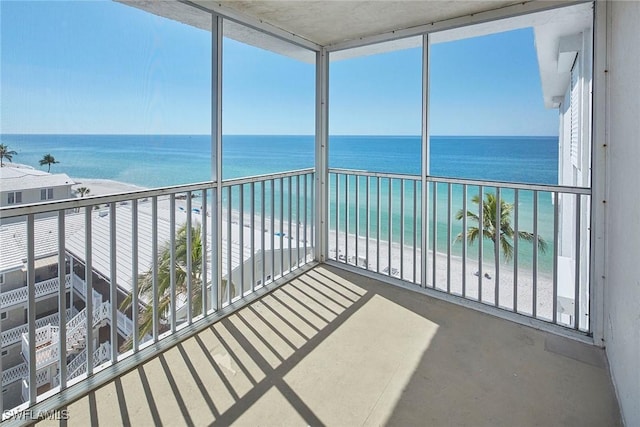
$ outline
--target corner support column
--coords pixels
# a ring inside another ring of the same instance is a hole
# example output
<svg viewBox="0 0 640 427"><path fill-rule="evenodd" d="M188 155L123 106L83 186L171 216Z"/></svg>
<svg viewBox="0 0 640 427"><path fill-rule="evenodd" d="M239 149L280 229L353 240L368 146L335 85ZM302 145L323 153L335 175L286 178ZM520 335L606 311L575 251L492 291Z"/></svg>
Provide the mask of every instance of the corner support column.
<svg viewBox="0 0 640 427"><path fill-rule="evenodd" d="M329 52L323 47L316 55L316 108L315 169L315 238L314 259L318 262L326 262L328 255L328 216L329 208L328 185L328 151L329 147L328 132L328 96L329 74Z"/></svg>

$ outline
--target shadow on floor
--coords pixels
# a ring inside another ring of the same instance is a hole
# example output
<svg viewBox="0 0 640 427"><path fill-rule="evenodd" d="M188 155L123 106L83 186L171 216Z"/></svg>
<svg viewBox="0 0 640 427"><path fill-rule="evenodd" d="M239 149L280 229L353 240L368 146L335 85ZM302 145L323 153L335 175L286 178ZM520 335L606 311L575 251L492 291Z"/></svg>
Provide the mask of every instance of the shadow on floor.
<svg viewBox="0 0 640 427"><path fill-rule="evenodd" d="M337 269L324 266L318 267L267 296L68 406L70 425L314 425L520 425L620 425L618 411L607 369L548 349L548 334ZM584 347L578 353L595 352L595 358L602 357L596 349ZM553 348L563 348L555 336Z"/></svg>

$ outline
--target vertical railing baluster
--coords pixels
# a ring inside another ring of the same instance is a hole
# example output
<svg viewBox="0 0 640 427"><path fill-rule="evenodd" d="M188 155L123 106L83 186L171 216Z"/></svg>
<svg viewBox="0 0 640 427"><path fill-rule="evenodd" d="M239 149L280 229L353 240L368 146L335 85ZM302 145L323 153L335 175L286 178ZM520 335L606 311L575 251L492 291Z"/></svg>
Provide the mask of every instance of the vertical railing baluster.
<svg viewBox="0 0 640 427"><path fill-rule="evenodd" d="M339 177L340 175L336 173L335 176L335 260L339 262L339 206L340 202L339 195Z"/></svg>
<svg viewBox="0 0 640 427"><path fill-rule="evenodd" d="M388 241L388 275L391 276L392 270L392 180L390 177L388 180Z"/></svg>
<svg viewBox="0 0 640 427"><path fill-rule="evenodd" d="M580 266L581 244L581 198L580 194L576 194L575 200L576 206L576 230L575 234L576 238L575 243L575 269L574 278L575 282L574 301L574 329L578 330L580 323L579 319L580 313Z"/></svg>
<svg viewBox="0 0 640 427"><path fill-rule="evenodd" d="M250 261L251 275L250 273L251 281L251 292L255 292L255 268L256 270L255 262L256 258L255 247L255 183L251 181L250 188L250 194L251 198L250 209L251 213L250 222L250 229L251 233L250 248L251 258L250 256L251 263Z"/></svg>
<svg viewBox="0 0 640 427"><path fill-rule="evenodd" d="M370 178L368 175L366 178L366 202L365 200L366 208L366 216L365 220L366 226L365 237L366 239L365 244L365 269L369 270L369 261L370 257L369 252L370 227L370 212L371 208L370 201Z"/></svg>
<svg viewBox="0 0 640 427"><path fill-rule="evenodd" d="M265 199L266 191L265 193L266 180L262 180L260 188L261 196L261 205L260 209L261 215L260 221L261 249L261 283L264 287L266 283L266 271L265 238L265 219L266 215L265 208Z"/></svg>
<svg viewBox="0 0 640 427"><path fill-rule="evenodd" d="M533 210L533 277L533 306L532 315L535 319L537 316L537 285L538 263L538 195L538 191L534 189Z"/></svg>
<svg viewBox="0 0 640 427"><path fill-rule="evenodd" d="M270 183L270 234L271 256L271 280L274 281L275 279L275 258L276 254L275 245L275 223L276 219L275 214L275 180L271 178Z"/></svg>
<svg viewBox="0 0 640 427"><path fill-rule="evenodd" d="M316 234L315 210L316 206L315 204L316 196L316 180L315 173L311 173L309 178L311 178L309 183L310 187L310 213L309 211L310 216L309 223L311 224L310 229L310 239L311 243L310 247L313 248L314 256L316 251L316 240L315 242ZM328 224L325 230L327 233L323 238L325 241L324 247L328 252ZM325 209L327 223L329 218L329 206L326 206ZM327 198L327 203L329 203L328 196ZM324 254L324 256L328 256L328 254ZM327 182L327 189L329 187Z"/></svg>
<svg viewBox="0 0 640 427"><path fill-rule="evenodd" d="M175 228L176 224L175 205L175 193L170 194L169 231L169 239L170 263L169 267L170 283L170 301L171 309L170 313L171 321L170 319L172 333L175 333L176 329L176 319L177 313L176 300L177 302L176 293L176 232Z"/></svg>
<svg viewBox="0 0 640 427"><path fill-rule="evenodd" d="M307 239L308 233L308 192L308 174L304 174L304 191L303 195L304 199L304 236L303 240L304 246L304 260L303 264L306 264L308 247L307 249L308 241L308 237Z"/></svg>
<svg viewBox="0 0 640 427"><path fill-rule="evenodd" d="M400 201L400 279L403 280L404 278L404 241L405 223L404 218L405 200L405 180L400 178L400 190L401 194Z"/></svg>
<svg viewBox="0 0 640 427"><path fill-rule="evenodd" d="M33 406L37 400L36 361L36 350L37 346L36 337L36 312L35 289L35 233L34 214L28 214L26 226L27 238L27 303L28 337L29 341L28 356L28 370L29 392L29 406ZM90 207L85 211L89 216L91 212ZM89 233L90 228L86 227L87 233ZM90 358L87 358L88 362Z"/></svg>
<svg viewBox="0 0 640 427"><path fill-rule="evenodd" d="M421 286L424 288L428 287L428 260L429 262L428 248L430 241L429 229L430 227L430 218L429 199L430 195L429 191L430 187L430 182L428 177L424 171L426 165L428 168L428 162L424 163L426 159L423 158L423 170L421 178L421 262ZM425 155L424 150L425 144L423 140L423 156Z"/></svg>
<svg viewBox="0 0 640 427"><path fill-rule="evenodd" d="M345 189L344 193L345 201L344 199L345 205L345 214L344 218L345 222L344 238L345 246L345 263L349 263L349 246L348 242L349 224L349 215L350 211L349 206L349 181L350 175L345 174Z"/></svg>
<svg viewBox="0 0 640 427"><path fill-rule="evenodd" d="M67 332L66 328L67 320L67 300L66 277L66 269L65 214L65 210L58 210L58 279L59 283L58 296L59 332L58 349L58 353L60 356L58 362L58 369L60 381L60 390L64 390L67 386L67 373L66 350ZM73 289L73 281L74 273L71 267L69 274L71 289ZM0 412L2 409L2 402L0 402ZM4 400L0 397L0 401Z"/></svg>
<svg viewBox="0 0 640 427"><path fill-rule="evenodd" d="M484 209L483 196L484 198L483 190L483 186L479 186L479 195L478 212L479 210L478 219L478 226L479 230L478 237L478 283L478 300L481 301L483 300L482 290L483 270L483 251L484 229L484 218L483 220Z"/></svg>
<svg viewBox="0 0 640 427"><path fill-rule="evenodd" d="M207 259L208 261L207 252L208 248L207 239L207 190L203 188L202 193L202 203L200 211L201 219L201 246L202 244L201 253L201 293L202 291L201 313L203 316L207 316L208 299L207 280L208 276Z"/></svg>
<svg viewBox="0 0 640 427"><path fill-rule="evenodd" d="M296 269L300 266L300 209L300 175L297 175L296 178L296 244Z"/></svg>
<svg viewBox="0 0 640 427"><path fill-rule="evenodd" d="M233 273L233 257L232 253L233 249L232 228L232 186L228 186L227 189L228 198L227 203L227 285L226 294L227 304L230 304L233 298L232 294L234 289L233 278L232 271Z"/></svg>
<svg viewBox="0 0 640 427"><path fill-rule="evenodd" d="M462 260L462 296L466 298L466 286L467 264L467 205L468 191L467 184L463 184L462 205Z"/></svg>
<svg viewBox="0 0 640 427"><path fill-rule="evenodd" d="M132 253L131 257L132 261L131 267L132 287L132 295L131 312L133 327L133 338L132 346L134 354L138 352L140 342L139 331L139 317L138 313L139 305L139 293L138 270L138 247L139 243L138 234L138 199L132 200L131 211L132 231L131 235L132 245ZM173 243L170 247L174 247Z"/></svg>
<svg viewBox="0 0 640 427"><path fill-rule="evenodd" d="M513 311L518 313L518 270L519 250L518 246L519 242L519 190L515 188L514 193L514 243L513 241L514 248L514 263L513 270L514 268L513 291Z"/></svg>
<svg viewBox="0 0 640 427"><path fill-rule="evenodd" d="M211 285L211 303L213 311L218 311L221 307L222 303L221 288L221 282L222 260L221 256L222 250L222 239L221 226L222 217L220 213L222 212L221 188L216 184L211 189L212 193L211 208Z"/></svg>
<svg viewBox="0 0 640 427"><path fill-rule="evenodd" d="M280 186L280 233L279 237L280 243L280 277L284 276L284 269L285 271L284 264L284 178L279 178Z"/></svg>
<svg viewBox="0 0 640 427"><path fill-rule="evenodd" d="M558 266L559 244L559 194L558 192L553 192L552 195L554 203L554 217L553 240L553 283L552 320L555 325L557 323L558 299Z"/></svg>
<svg viewBox="0 0 640 427"><path fill-rule="evenodd" d="M92 274L93 270L92 263L92 206L87 206L85 209L85 275L86 301L85 305L86 317L86 350L87 356L92 355L94 350L93 338L93 313L94 309L93 302L93 278ZM87 378L93 374L93 357L87 357L86 363L87 365Z"/></svg>
<svg viewBox="0 0 640 427"><path fill-rule="evenodd" d="M193 209L192 204L192 194L189 190L186 194L187 198L186 227L186 250L185 254L186 260L186 285L187 319L187 324L192 325L194 300L192 274L193 270L192 260L193 252L192 220L192 213ZM157 296L154 296L154 310L156 309L157 301ZM154 295L157 294L157 285L154 285ZM155 250L154 255L157 259L157 253ZM153 334L156 334L155 329Z"/></svg>
<svg viewBox="0 0 640 427"><path fill-rule="evenodd" d="M452 188L451 183L447 183L447 275L446 273L447 281L447 293L451 293L451 247L452 243L451 239L452 235L452 224L451 220L452 212Z"/></svg>
<svg viewBox="0 0 640 427"><path fill-rule="evenodd" d="M245 294L245 286L244 263L244 195L244 184L239 184L238 188L239 192L239 218L238 222L239 228L239 241L238 245L239 259L239 272L240 276L239 281L240 292L239 296L243 298Z"/></svg>
<svg viewBox="0 0 640 427"><path fill-rule="evenodd" d="M359 198L359 187L360 177L357 175L354 176L355 180L355 265L358 266L359 247L358 243L359 237L359 217L360 213Z"/></svg>
<svg viewBox="0 0 640 427"><path fill-rule="evenodd" d="M494 229L495 235L494 245L495 257L495 268L494 291L494 306L499 307L499 295L500 273L500 239L502 231L501 226L501 191L500 187L496 187L496 193L495 200L496 206L495 231Z"/></svg>
<svg viewBox="0 0 640 427"><path fill-rule="evenodd" d="M376 264L376 272L380 274L380 245L381 223L382 216L381 213L381 209L382 205L381 198L381 178L376 176L377 198L377 222L376 245L377 249Z"/></svg>
<svg viewBox="0 0 640 427"><path fill-rule="evenodd" d="M288 215L288 231L287 235L288 247L288 258L289 262L288 266L288 270L290 273L293 269L293 263L292 240L292 213L293 209L292 194L292 181L293 179L290 175L287 180L288 182L288 203L287 207Z"/></svg>
<svg viewBox="0 0 640 427"><path fill-rule="evenodd" d="M433 241L432 264L432 286L435 290L437 279L437 217L437 182L434 181L433 184L433 221Z"/></svg>
<svg viewBox="0 0 640 427"><path fill-rule="evenodd" d="M417 182L415 179L413 182L413 269L412 276L414 285L418 283L417 276L417 223Z"/></svg>
<svg viewBox="0 0 640 427"><path fill-rule="evenodd" d="M159 318L160 316L158 304L158 252L158 223L157 200L157 196L153 196L152 199L152 267L152 304L153 324L152 333L154 342L157 342L159 334ZM187 213L189 219L190 212L190 194L187 194L189 212ZM188 289L187 301L190 302L190 289ZM187 243L187 247L190 248L189 243ZM88 352L87 355L92 354L92 352ZM188 255L186 259L191 259Z"/></svg>
<svg viewBox="0 0 640 427"><path fill-rule="evenodd" d="M116 203L112 202L109 206L110 234L110 287L109 291L110 297L110 308L111 326L110 330L111 352L111 361L113 365L117 362L118 352L118 335L117 322L118 318L117 295L117 242L117 238ZM62 323L59 324L62 328Z"/></svg>

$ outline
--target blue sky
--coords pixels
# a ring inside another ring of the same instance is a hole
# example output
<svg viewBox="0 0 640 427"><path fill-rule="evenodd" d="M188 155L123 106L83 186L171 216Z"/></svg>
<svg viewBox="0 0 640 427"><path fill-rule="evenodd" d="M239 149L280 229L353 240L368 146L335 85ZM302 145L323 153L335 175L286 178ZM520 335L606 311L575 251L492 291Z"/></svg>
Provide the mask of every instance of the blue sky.
<svg viewBox="0 0 640 427"><path fill-rule="evenodd" d="M210 90L210 36L208 32L171 21L113 2L71 2L65 1L21 2L1 1L0 6L1 49L0 56L0 132L8 133L207 134L211 125ZM544 110L531 29L432 46L430 115L431 133L435 135L557 135L557 110ZM223 130L224 134L312 134L314 130L314 66L226 39L224 45ZM412 49L372 56L332 62L330 73L330 134L420 134L421 96L421 49Z"/></svg>

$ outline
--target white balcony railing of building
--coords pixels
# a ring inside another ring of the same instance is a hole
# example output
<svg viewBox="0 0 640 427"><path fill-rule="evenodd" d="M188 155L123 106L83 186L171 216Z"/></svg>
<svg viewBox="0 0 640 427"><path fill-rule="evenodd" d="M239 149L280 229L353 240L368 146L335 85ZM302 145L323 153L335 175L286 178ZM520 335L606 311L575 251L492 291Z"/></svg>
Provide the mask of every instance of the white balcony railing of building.
<svg viewBox="0 0 640 427"><path fill-rule="evenodd" d="M0 303L4 309L10 308L12 306L20 304L26 304L28 299L28 290L26 286L6 292L0 293ZM56 276L56 278L49 279L35 284L35 296L36 300L55 294L59 289L59 280ZM66 289L69 289L71 285L71 276L67 275L65 279L65 285Z"/></svg>
<svg viewBox="0 0 640 427"><path fill-rule="evenodd" d="M130 337L133 332L133 321L118 309L117 314L117 324L118 330L122 336L126 338ZM74 274L72 280L73 288L82 299L82 300L86 302L86 285L84 280ZM99 306L104 303L104 299L102 295L94 289L93 292L93 302L94 306ZM111 318L109 315L105 320L111 323ZM110 304L108 307L110 311Z"/></svg>
<svg viewBox="0 0 640 427"><path fill-rule="evenodd" d="M486 304L524 316L589 333L589 223L590 189L585 188L427 177L422 182L421 176L330 169L330 206L335 207L329 219L329 258L339 263L422 287ZM422 201L422 185L427 185L427 199Z"/></svg>
<svg viewBox="0 0 640 427"><path fill-rule="evenodd" d="M52 378L58 391L66 389L69 379L93 375L94 369L108 361L118 363L154 344L195 324L207 324L206 318L231 309L267 291L270 283L284 281L286 276L313 260L315 240L314 171L310 169L240 179L187 185L108 196L101 196L44 204L37 204L1 209L2 217L23 217L30 247L34 245L36 215L48 212L57 214L56 232L62 239L58 244L85 268L85 281L74 274L66 277L65 284L73 287L85 302L85 308L72 318L65 316L66 329L37 323L30 318L21 339L26 364L3 371L3 382L6 376L24 378L23 394L27 406L37 402L39 380L44 370L54 373L57 379ZM94 272L109 285L109 301L117 301L119 291L129 289L130 306L120 307L103 300L102 295L94 290ZM36 293L26 291L24 295L29 313L35 311ZM65 223L74 223L74 236L65 238ZM109 339L97 333L96 325L110 328ZM28 277L33 277L34 260L27 256ZM58 281L51 280L49 293L61 292ZM65 357L58 357L65 350L68 355L76 352L76 356L67 366ZM120 337L128 338L124 347L113 345ZM192 256L185 256L184 248L191 248ZM133 311L130 317L124 314L125 309Z"/></svg>
<svg viewBox="0 0 640 427"><path fill-rule="evenodd" d="M28 332L28 324L23 324L12 329L2 332L1 338L3 347L9 346L21 342L23 334ZM58 313L53 314L36 320L36 328L41 328L48 325L58 326L60 317ZM67 319L72 317L78 312L72 308L67 310Z"/></svg>

